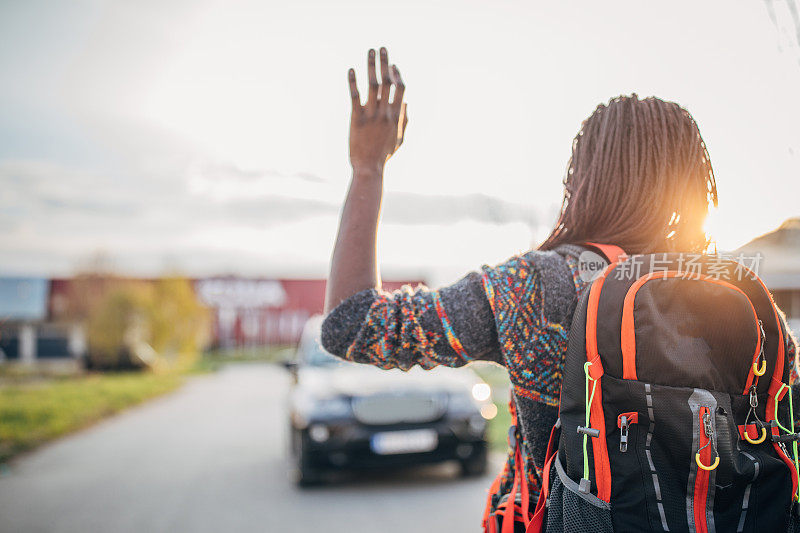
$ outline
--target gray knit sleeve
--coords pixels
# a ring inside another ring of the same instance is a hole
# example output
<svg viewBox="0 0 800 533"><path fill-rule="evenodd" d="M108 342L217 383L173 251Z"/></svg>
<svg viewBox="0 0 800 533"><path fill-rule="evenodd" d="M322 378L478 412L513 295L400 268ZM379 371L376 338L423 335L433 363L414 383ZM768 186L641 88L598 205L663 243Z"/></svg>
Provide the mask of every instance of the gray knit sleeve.
<svg viewBox="0 0 800 533"><path fill-rule="evenodd" d="M321 343L329 352L349 360L389 368L407 369L415 365L430 368L438 365L461 366L473 360L486 360L502 362L492 310L488 302L480 273L472 272L453 284L434 291L422 285L414 289L407 286L392 293L373 289L362 291L346 299L328 314L322 325Z"/></svg>

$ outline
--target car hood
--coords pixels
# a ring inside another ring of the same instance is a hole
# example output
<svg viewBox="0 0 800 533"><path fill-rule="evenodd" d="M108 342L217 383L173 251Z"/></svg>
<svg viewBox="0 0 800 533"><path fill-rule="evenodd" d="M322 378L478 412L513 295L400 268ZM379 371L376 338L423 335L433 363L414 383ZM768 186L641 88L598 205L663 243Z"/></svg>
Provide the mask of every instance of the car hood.
<svg viewBox="0 0 800 533"><path fill-rule="evenodd" d="M317 367L303 367L299 369L298 380L299 386L312 392L316 396L340 395L353 396L362 396L382 392L414 391L459 392L470 391L473 385L482 381L471 369L458 369L442 367L427 370L417 367L405 372L398 369L384 370L370 365L346 362L333 365Z"/></svg>

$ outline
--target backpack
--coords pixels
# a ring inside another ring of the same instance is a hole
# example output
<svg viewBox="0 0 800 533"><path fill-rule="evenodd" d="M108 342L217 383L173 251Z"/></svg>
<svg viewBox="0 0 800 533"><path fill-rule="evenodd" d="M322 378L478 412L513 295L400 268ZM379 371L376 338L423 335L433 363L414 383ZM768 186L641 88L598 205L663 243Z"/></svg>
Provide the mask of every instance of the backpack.
<svg viewBox="0 0 800 533"><path fill-rule="evenodd" d="M523 500L524 473L520 462L516 462L514 488L507 501L519 502L503 509L503 520L497 522L497 533L513 532L716 531L800 531L798 504L798 451L790 389L786 328L768 290L754 272L738 262L720 256L676 253L633 256L618 259L619 248L599 246L611 263L582 294L573 316L563 374L559 419L551 433L539 499L533 512Z"/></svg>

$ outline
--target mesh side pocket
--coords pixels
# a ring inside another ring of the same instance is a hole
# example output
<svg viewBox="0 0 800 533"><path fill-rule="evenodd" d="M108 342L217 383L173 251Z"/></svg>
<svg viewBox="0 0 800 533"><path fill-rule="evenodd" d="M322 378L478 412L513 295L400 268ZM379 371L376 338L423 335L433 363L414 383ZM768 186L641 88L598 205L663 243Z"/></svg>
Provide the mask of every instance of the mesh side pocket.
<svg viewBox="0 0 800 533"><path fill-rule="evenodd" d="M800 533L800 519L796 515L793 508L790 514L790 516L788 527L788 533Z"/></svg>
<svg viewBox="0 0 800 533"><path fill-rule="evenodd" d="M554 462L557 475L553 477L548 504L545 533L613 533L610 504L601 500L592 494L583 494L578 491L578 484L569 478L564 471L558 456Z"/></svg>

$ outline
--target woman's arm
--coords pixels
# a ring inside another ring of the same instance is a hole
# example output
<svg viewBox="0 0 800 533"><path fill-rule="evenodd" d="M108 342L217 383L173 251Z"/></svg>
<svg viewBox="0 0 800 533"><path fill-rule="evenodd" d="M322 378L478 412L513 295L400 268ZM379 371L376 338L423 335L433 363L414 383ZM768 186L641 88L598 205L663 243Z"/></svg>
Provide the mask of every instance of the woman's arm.
<svg viewBox="0 0 800 533"><path fill-rule="evenodd" d="M353 175L343 209L333 253L326 291L325 308L326 314L348 297L365 289L380 287L376 250L376 238L382 195L384 165L402 143L407 120L405 104L403 100L404 86L398 69L393 64L390 69L386 48L380 48L381 80L379 84L377 77L375 59L375 51L371 49L368 54L369 90L366 105L361 105L354 69L349 69L348 76L352 105L350 129L350 157ZM390 102L390 91L393 84L395 88L394 97Z"/></svg>

